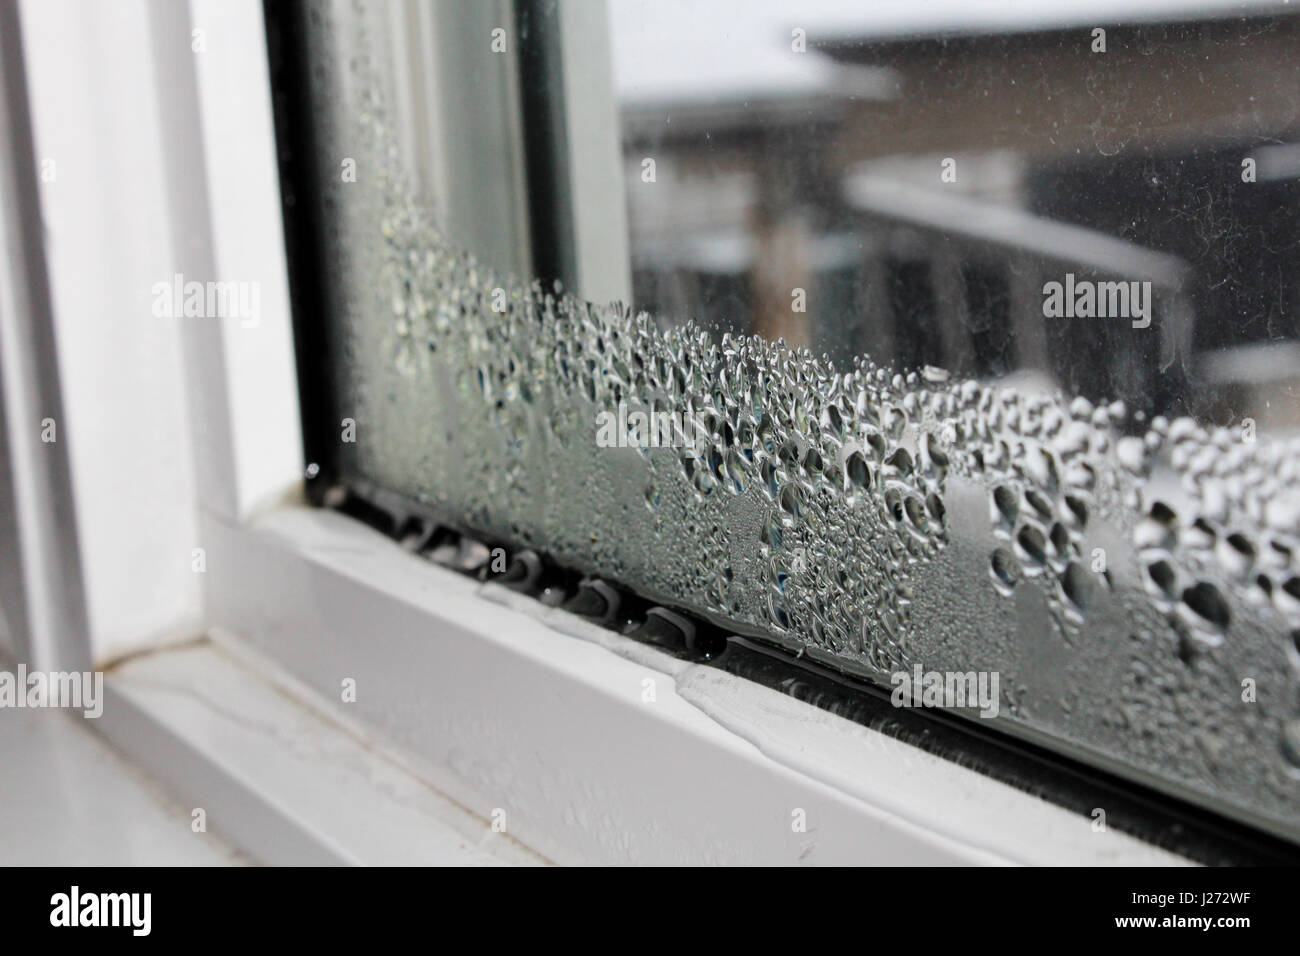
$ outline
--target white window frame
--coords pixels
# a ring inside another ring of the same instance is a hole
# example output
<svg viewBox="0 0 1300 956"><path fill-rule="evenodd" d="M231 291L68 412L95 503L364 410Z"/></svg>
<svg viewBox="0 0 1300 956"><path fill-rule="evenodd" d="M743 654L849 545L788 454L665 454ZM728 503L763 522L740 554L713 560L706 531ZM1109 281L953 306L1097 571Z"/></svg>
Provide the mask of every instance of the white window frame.
<svg viewBox="0 0 1300 956"><path fill-rule="evenodd" d="M122 184L166 227L156 236L175 272L256 280L262 284L262 317L256 330L200 319L175 329L183 373L162 381L145 398L187 426L190 461L161 476L157 459L114 460L117 479L168 484L167 500L116 506L116 523L172 523L184 532L156 538L145 575L176 564L190 572L191 542L206 558L193 593L139 640L122 639L121 622L140 621L163 579L146 577L118 609L96 609L80 592L94 593L109 554L77 543L106 540L96 528L108 503L73 455L41 462L69 486L76 509L59 519L29 467L14 495L31 540L63 566L80 566L81 580L60 592L48 559L24 582L29 614L46 623L19 652L52 666L85 658L109 669L120 658L208 635L261 663L344 726L400 756L411 771L486 821L503 808L515 837L550 860L569 863L1175 863L1180 859L1053 804L718 669L692 665L490 585L481 585L431 565L361 523L303 502L301 439L262 8L255 0L129 1L111 15L74 0L14 0L21 15L37 150L56 142L100 185L133 168L150 181ZM239 777L196 741L187 743L163 713L130 708L130 689L118 681L116 721L112 698L100 729L176 789L220 800L209 812L237 843L254 844L267 833L267 802L255 777ZM57 196L63 182L40 187L61 389L68 390L67 369L137 360L133 338L98 343L91 357L76 333L96 246L63 237L111 235L123 212L120 202L86 193L76 205ZM3 266L4 412L23 421L12 460L30 465L34 389L43 379L15 358L41 349L13 336L16 315L31 314L32 290L11 233ZM67 85L144 63L153 77L155 100L90 116L96 101L52 81L74 63ZM106 391L100 447L129 439L141 409ZM132 303L113 275L94 275L107 301ZM344 678L356 680L356 703L339 699ZM196 54L185 41L203 29L206 51ZM67 424L71 442L87 441L73 416ZM206 757L179 761L177 747Z"/></svg>

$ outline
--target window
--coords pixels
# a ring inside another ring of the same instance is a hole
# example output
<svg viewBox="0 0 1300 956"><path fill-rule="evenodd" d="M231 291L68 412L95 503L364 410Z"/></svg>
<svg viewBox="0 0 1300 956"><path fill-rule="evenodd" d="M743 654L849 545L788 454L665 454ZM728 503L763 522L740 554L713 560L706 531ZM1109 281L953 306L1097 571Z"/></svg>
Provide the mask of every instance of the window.
<svg viewBox="0 0 1300 956"><path fill-rule="evenodd" d="M290 234L321 269L294 268L307 449L320 496L363 511L414 546L487 575L526 578L521 551L574 578L554 596L613 620L615 600L643 601L884 689L915 672L998 675L996 729L1292 838L1300 795L1300 446L1295 439L1298 313L1295 290L1300 20L1278 5L1063 4L1048 12L999 4L672 4L614 0L609 5L305 4L282 81L301 109L281 112L282 138L312 146L286 155ZM433 532L444 524L483 542L470 559ZM488 563L496 546L516 555L509 569Z"/></svg>

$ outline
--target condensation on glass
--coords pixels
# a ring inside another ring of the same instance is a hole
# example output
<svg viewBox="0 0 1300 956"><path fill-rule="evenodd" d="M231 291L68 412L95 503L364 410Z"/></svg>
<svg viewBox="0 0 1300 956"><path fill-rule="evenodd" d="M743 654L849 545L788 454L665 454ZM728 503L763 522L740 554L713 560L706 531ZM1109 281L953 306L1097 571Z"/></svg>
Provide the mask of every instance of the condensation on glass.
<svg viewBox="0 0 1300 956"><path fill-rule="evenodd" d="M860 677L885 682L897 671L997 672L1000 726L1296 837L1300 811L1300 461L1295 263L1300 165L1300 21L1270 9L1184 19L1170 3L1109 18L1100 41L1087 15L1039 23L1002 3L980 23L981 4L943 4L891 17L856 3L811 3L796 21L783 4L614 4L608 18L622 122L634 303L602 306L534 281L453 232L418 166L390 84L385 17L360 3L317 8L311 35L330 299L326 322L343 414L356 421L356 441L339 446L341 478L398 492L458 524L527 546ZM356 159L355 183L338 176L342 157Z"/></svg>

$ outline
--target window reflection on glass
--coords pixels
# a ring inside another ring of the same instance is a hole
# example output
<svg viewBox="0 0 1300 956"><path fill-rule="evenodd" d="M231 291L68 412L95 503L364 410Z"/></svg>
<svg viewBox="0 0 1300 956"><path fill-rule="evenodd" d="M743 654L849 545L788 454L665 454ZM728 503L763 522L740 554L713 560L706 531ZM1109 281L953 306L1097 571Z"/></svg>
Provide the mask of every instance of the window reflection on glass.
<svg viewBox="0 0 1300 956"><path fill-rule="evenodd" d="M861 352L904 369L935 364L959 374L1104 399L1117 398L1146 413L1191 414L1219 423L1251 417L1266 431L1300 424L1296 259L1300 236L1300 19L1276 3L916 3L822 0L797 6L771 0L705 3L610 0L611 35L624 147L635 305L676 322L692 316L710 329L780 337L842 363Z"/></svg>

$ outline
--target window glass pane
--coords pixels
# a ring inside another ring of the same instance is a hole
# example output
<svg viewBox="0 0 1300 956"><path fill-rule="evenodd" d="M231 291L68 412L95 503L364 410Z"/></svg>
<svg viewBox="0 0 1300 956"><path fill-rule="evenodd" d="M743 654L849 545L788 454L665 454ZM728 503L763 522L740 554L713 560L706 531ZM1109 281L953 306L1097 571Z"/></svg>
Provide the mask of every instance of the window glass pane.
<svg viewBox="0 0 1300 956"><path fill-rule="evenodd" d="M616 82L621 106L637 307L677 320L693 317L709 328L765 335L844 360L860 353L903 369L932 364L952 372L1111 401L1148 414L1192 414L1222 425L1250 418L1267 429L1295 427L1297 289L1290 265L1297 251L1297 178L1300 174L1295 98L1300 85L1295 23L1281 4L1102 3L853 3L831 0L805 4L615 0L610 6ZM1046 316L1043 286L1061 283L1060 316ZM1084 288L1105 282L1102 297L1091 304L1075 301ZM806 292L806 311L792 309L793 289ZM1136 335L1123 318L1152 325Z"/></svg>
<svg viewBox="0 0 1300 956"><path fill-rule="evenodd" d="M532 31L506 16L498 53L491 23L477 22L453 44L493 95L482 109L451 110L442 96L465 96L454 72L437 66L441 23L393 22L401 6L313 6L311 61L327 308L310 319L324 340L338 440L325 449L331 480L391 493L488 538L544 551L558 561L868 681L921 671L996 676L995 725L1294 836L1300 801L1300 446L1296 438L1295 180L1300 173L1300 22L1281 8L1111 4L930 4L640 3L609 4L610 84L619 102L633 303L595 304L531 274L546 251L537 244L536 116L510 112L537 99L510 87L531 43L561 64L576 53L572 31ZM555 83L569 135L547 138L552 171L570 168L583 98ZM463 205L468 187L490 213L490 231ZM458 173L433 176L447 149L462 150ZM393 66L397 40L419 66Z"/></svg>

